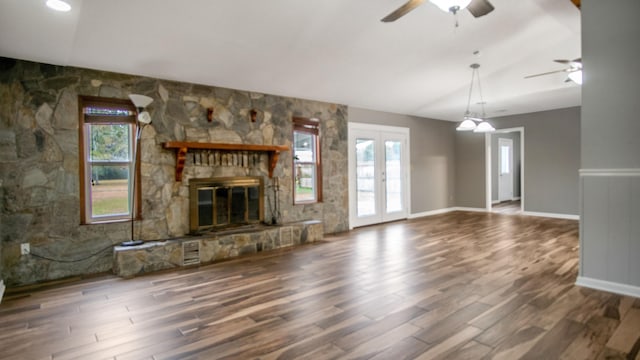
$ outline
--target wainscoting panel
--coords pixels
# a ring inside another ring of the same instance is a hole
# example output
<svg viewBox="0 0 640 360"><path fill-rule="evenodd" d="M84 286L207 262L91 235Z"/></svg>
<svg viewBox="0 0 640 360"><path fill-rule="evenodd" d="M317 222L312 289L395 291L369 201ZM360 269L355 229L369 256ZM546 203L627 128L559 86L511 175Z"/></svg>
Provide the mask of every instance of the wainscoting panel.
<svg viewBox="0 0 640 360"><path fill-rule="evenodd" d="M590 169L580 171L581 193L581 205L580 244L581 252L580 277L591 280L635 287L640 286L640 211L640 169Z"/></svg>

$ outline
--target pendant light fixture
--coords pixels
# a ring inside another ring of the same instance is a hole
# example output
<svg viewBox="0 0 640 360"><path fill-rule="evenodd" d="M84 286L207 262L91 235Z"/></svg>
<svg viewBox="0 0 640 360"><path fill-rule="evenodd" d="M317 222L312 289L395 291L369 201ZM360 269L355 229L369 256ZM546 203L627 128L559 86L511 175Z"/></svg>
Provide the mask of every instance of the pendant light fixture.
<svg viewBox="0 0 640 360"><path fill-rule="evenodd" d="M463 120L456 129L458 131L490 132L495 131L495 129L491 124L484 120L486 116L484 106L485 103L482 96L482 92L480 82L479 69L480 65L476 63L470 65L472 72L470 87L467 105ZM474 81L477 77L477 85L480 98L481 112L479 115L470 111L471 97L472 97Z"/></svg>

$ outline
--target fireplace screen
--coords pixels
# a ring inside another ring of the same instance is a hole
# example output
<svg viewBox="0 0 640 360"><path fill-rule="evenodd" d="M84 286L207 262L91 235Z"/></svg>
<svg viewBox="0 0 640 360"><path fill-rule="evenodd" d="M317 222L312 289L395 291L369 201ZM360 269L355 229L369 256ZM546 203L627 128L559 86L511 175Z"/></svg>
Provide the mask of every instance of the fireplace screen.
<svg viewBox="0 0 640 360"><path fill-rule="evenodd" d="M190 231L195 233L207 230L224 228L261 222L263 218L263 181L261 177L226 177L224 178L198 179L190 179Z"/></svg>

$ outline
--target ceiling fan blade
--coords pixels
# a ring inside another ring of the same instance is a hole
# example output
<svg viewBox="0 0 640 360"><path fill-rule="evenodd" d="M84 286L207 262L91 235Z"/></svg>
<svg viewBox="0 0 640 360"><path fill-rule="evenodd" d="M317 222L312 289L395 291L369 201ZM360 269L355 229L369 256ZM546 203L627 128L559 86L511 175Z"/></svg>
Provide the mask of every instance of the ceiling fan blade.
<svg viewBox="0 0 640 360"><path fill-rule="evenodd" d="M526 78L530 78L546 75L563 72L568 72L568 70L566 69L561 69L563 70L559 70L542 73L538 74L525 76L525 80Z"/></svg>
<svg viewBox="0 0 640 360"><path fill-rule="evenodd" d="M409 0L409 1L388 15L380 20L383 22L392 22L398 19L422 4L426 0Z"/></svg>
<svg viewBox="0 0 640 360"><path fill-rule="evenodd" d="M578 58L573 60L559 59L553 60L553 61L558 63L571 65L574 66L581 66L582 63L581 58Z"/></svg>
<svg viewBox="0 0 640 360"><path fill-rule="evenodd" d="M477 18L486 15L494 10L494 6L487 0L473 0L468 6L467 8L472 15Z"/></svg>

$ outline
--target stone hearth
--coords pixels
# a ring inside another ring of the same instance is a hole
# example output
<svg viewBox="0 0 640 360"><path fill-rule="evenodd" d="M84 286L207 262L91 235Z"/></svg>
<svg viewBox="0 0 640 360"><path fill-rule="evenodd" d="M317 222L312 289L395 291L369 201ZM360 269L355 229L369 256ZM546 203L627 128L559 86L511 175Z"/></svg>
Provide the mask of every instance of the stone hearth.
<svg viewBox="0 0 640 360"><path fill-rule="evenodd" d="M159 270L182 267L184 258L183 249L183 242L199 241L199 264L208 263L243 255L315 242L324 238L322 221L310 220L275 226L256 225L249 228L241 228L225 231L205 233L197 236L188 236L172 240L147 242L141 245L129 247L118 246L114 247L113 270L115 274L124 277L129 277Z"/></svg>

